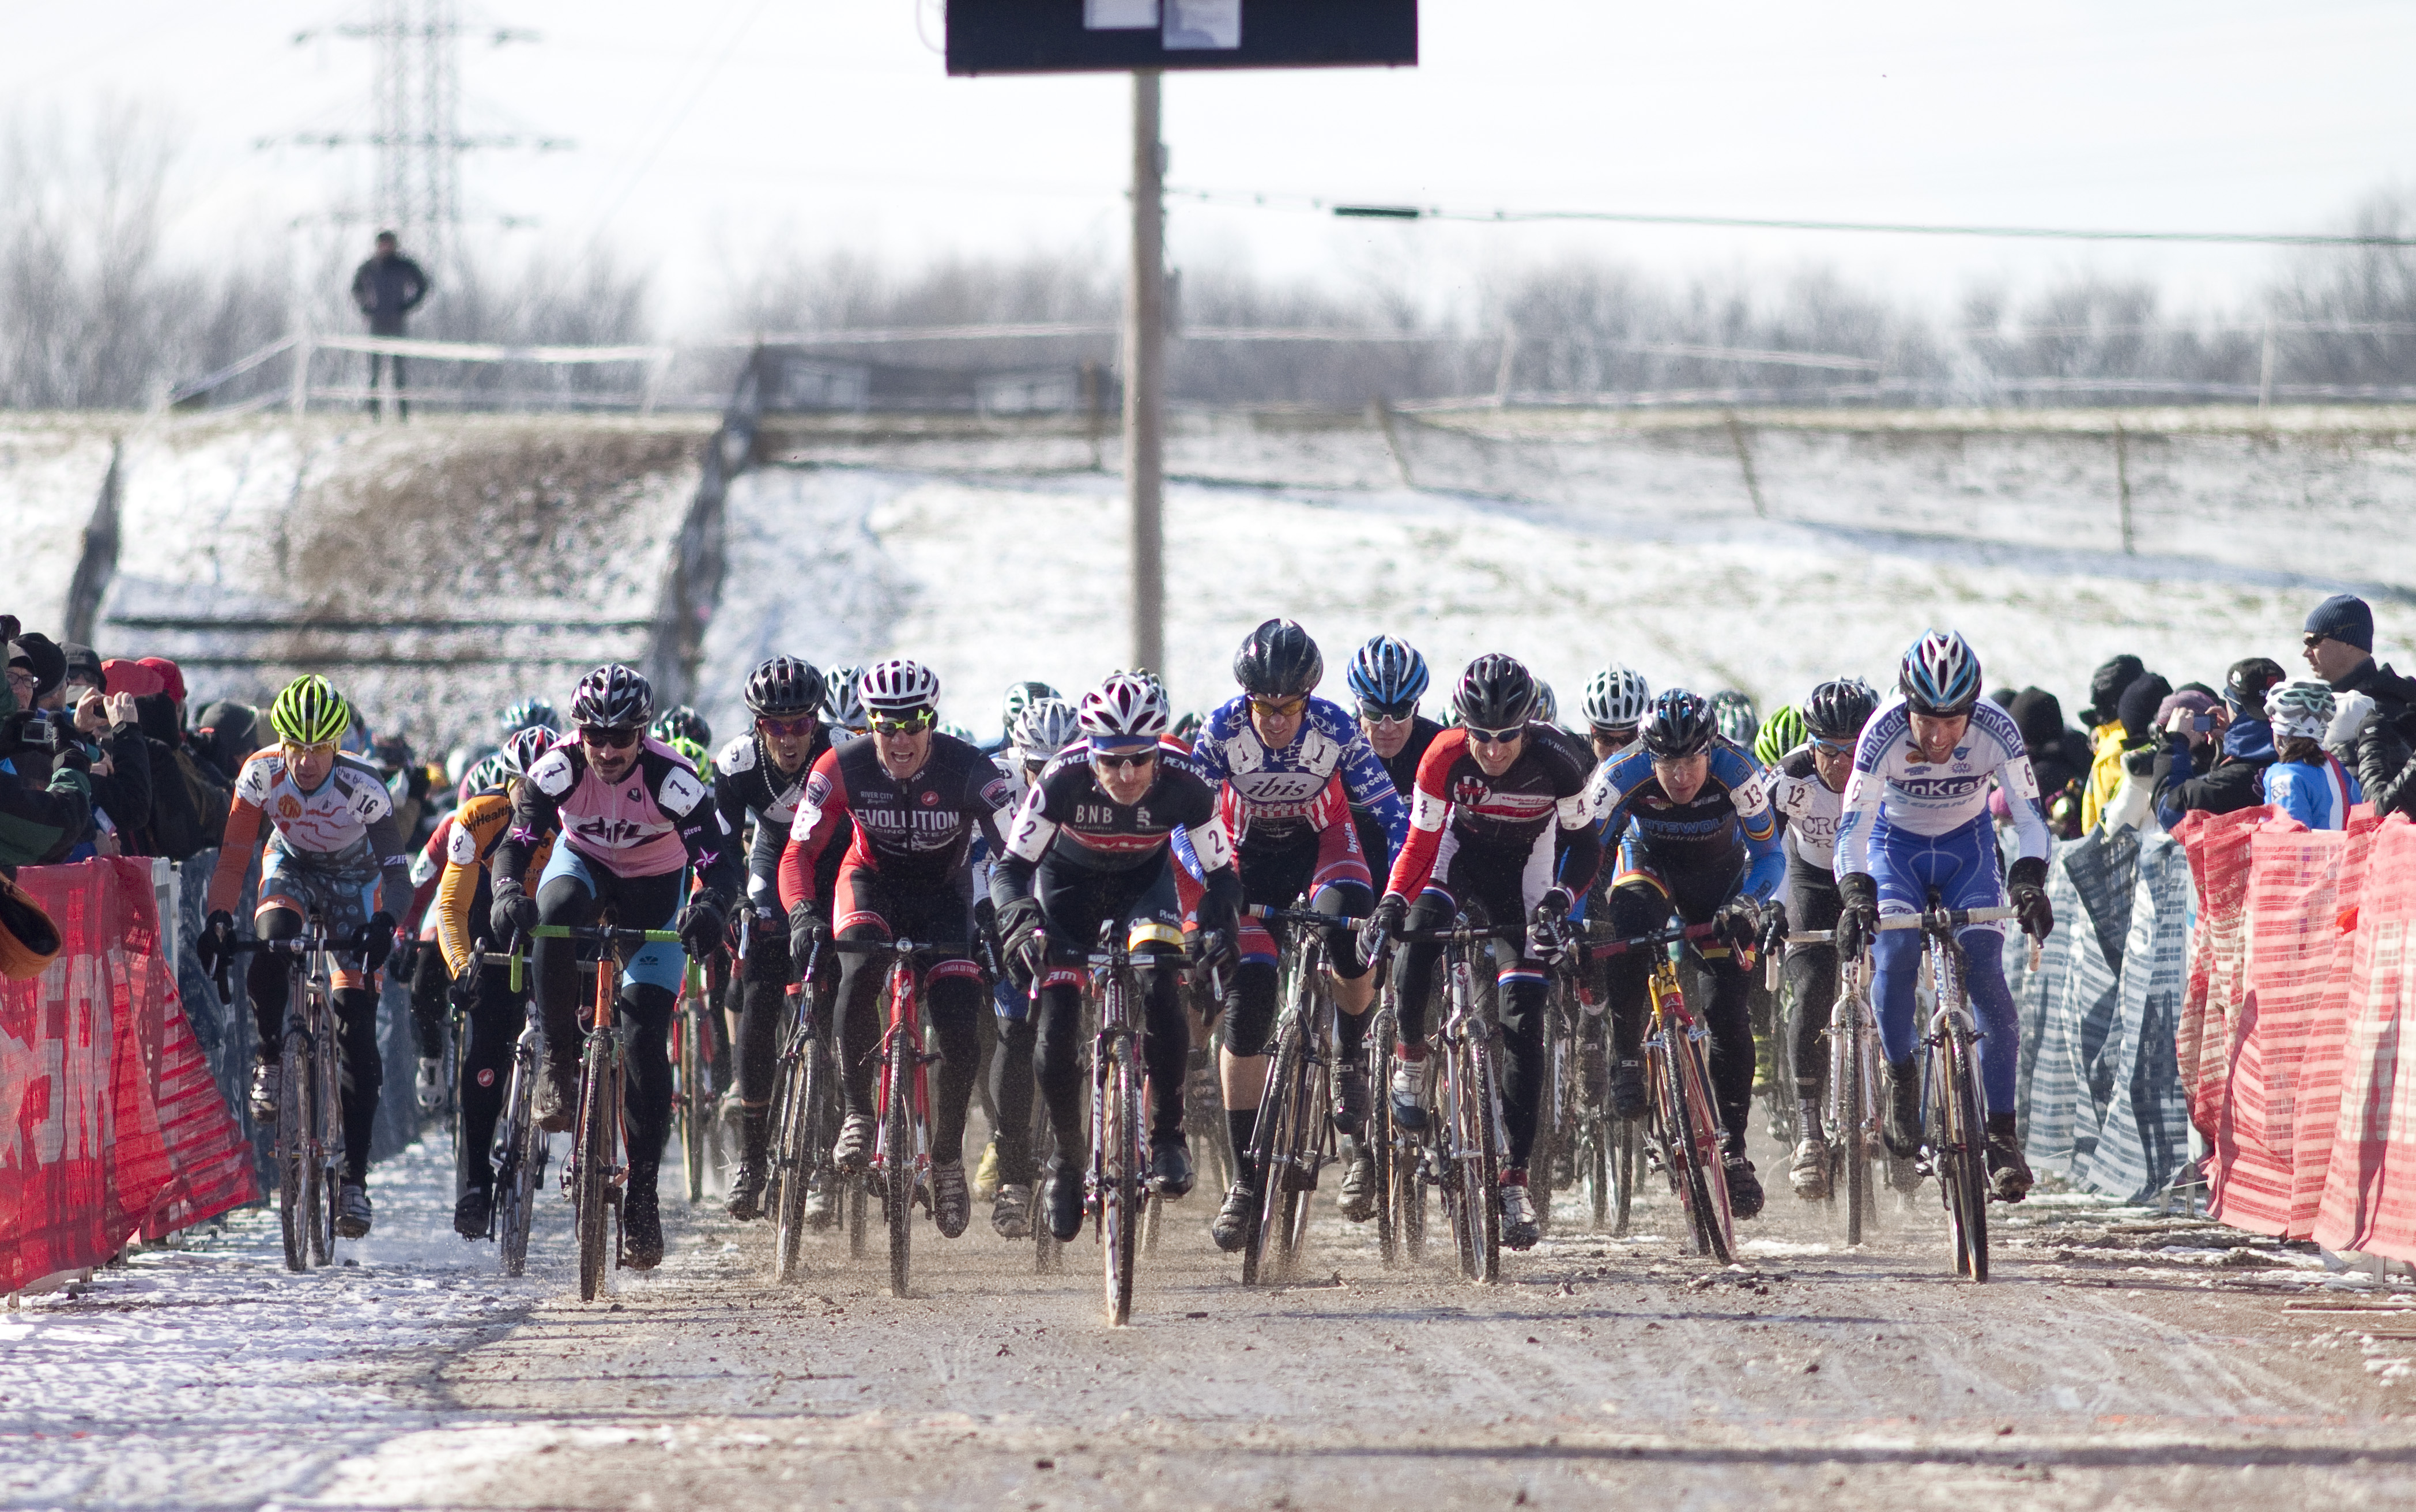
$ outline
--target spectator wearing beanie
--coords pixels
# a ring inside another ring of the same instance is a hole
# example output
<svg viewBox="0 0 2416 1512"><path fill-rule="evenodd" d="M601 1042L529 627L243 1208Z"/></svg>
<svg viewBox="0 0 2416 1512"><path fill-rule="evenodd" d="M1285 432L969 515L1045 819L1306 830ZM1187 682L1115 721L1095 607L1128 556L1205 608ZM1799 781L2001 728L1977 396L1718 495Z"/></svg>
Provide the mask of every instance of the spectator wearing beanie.
<svg viewBox="0 0 2416 1512"><path fill-rule="evenodd" d="M60 859L82 839L90 824L89 783L83 773L62 764L42 785L27 782L8 758L19 754L27 721L19 716L32 711L21 708L16 688L29 681L23 676L0 681L0 875L13 877L16 868ZM13 616L0 616L0 638L5 638L7 658L12 668L21 658L20 626Z"/></svg>
<svg viewBox="0 0 2416 1512"><path fill-rule="evenodd" d="M2169 769L2177 760L2193 771L2213 766L2228 722L2216 693L2200 683L2178 688L2160 703L2152 721L2149 748L2126 755L2126 770L2139 775L2154 795L2157 821L2168 828L2187 811L2186 807L2176 807L2168 791Z"/></svg>
<svg viewBox="0 0 2416 1512"><path fill-rule="evenodd" d="M2127 741L2119 711L2122 695L2135 683L2147 674L2140 658L2127 654L2116 657L2096 669L2091 677L2091 703L2083 718L2092 748L2091 764L2082 796L2080 825L2084 832L2094 828L2103 809L2119 789L2122 774L2120 761Z"/></svg>
<svg viewBox="0 0 2416 1512"><path fill-rule="evenodd" d="M2268 799L2278 810L2313 829L2345 829L2349 809L2363 800L2360 783L2320 742L2337 714L2335 695L2326 682L2303 681L2288 683L2269 695L2278 759L2264 774Z"/></svg>
<svg viewBox="0 0 2416 1512"><path fill-rule="evenodd" d="M2126 757L2151 746L2155 710L2172 690L2168 682L2159 674L2144 672L2125 683L2115 703L2112 723L2098 726L2092 733L2095 746L2082 812L2084 831L2096 828L2123 784ZM2144 815L2133 817L2133 824Z"/></svg>
<svg viewBox="0 0 2416 1512"><path fill-rule="evenodd" d="M2352 764L2357 759L2354 743L2373 714L2381 713L2390 723L2398 724L2416 704L2416 683L2377 661L2373 656L2374 624L2371 607L2354 595L2341 594L2326 599L2307 615L2303 625L2303 657L2317 678L2323 680L2336 695L2336 716L2324 742L2333 752Z"/></svg>
<svg viewBox="0 0 2416 1512"><path fill-rule="evenodd" d="M2153 816L2152 772L2156 750L2156 717L2174 691L2163 676L2151 673L2132 682L2119 700L2119 739L2110 766L2115 775L2114 790L2100 802L2097 825L2109 833L2124 827L2144 827ZM2091 793L2109 764L2101 758L2091 772Z"/></svg>
<svg viewBox="0 0 2416 1512"><path fill-rule="evenodd" d="M2213 728L2201 733L2195 729L2195 712L2184 720L2168 715L2163 727L2164 750L2153 768L2155 794L2160 818L2169 828L2186 811L2230 812L2265 803L2263 774L2275 759L2271 724L2264 701L2267 693L2285 680L2284 669L2269 658L2255 657L2236 662L2227 675L2220 710L2210 710Z"/></svg>
<svg viewBox="0 0 2416 1512"><path fill-rule="evenodd" d="M2059 700L2044 689L2030 686L2012 695L2006 705L2023 737L2040 790L2043 809L2053 831L2061 839L2076 839L2080 833L2080 805L2091 764L2091 746L2087 734L2065 724Z"/></svg>

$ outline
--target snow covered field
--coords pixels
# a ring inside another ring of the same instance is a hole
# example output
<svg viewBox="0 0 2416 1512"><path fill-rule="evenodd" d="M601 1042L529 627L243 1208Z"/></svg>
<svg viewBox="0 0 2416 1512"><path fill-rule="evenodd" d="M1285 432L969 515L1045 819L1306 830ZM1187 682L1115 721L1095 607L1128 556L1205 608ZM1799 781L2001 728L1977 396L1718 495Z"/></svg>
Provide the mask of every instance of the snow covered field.
<svg viewBox="0 0 2416 1512"><path fill-rule="evenodd" d="M1302 619L1327 653L1327 695L1339 697L1349 650L1380 630L1406 635L1435 663L1439 684L1474 654L1501 649L1529 659L1571 712L1589 673L1612 658L1633 663L1657 685L1743 688L1766 707L1841 673L1887 679L1902 645L1930 622L1961 627L1982 651L1990 684L2050 688L2076 716L2091 668L2118 651L2134 651L2172 679L2218 681L2230 660L2259 652L2293 664L2301 618L2332 585L2285 573L2178 558L1965 541L1715 513L1694 518L1510 502L1426 491L1170 485L1167 495L1169 684L1179 705L1205 706L1231 695L1231 650L1258 621L1279 612ZM745 672L775 649L848 662L898 653L929 660L942 673L945 717L985 733L995 726L998 694L1010 680L1038 676L1070 691L1126 660L1125 520L1120 480L1110 476L1003 476L797 466L759 469L734 480L728 504L729 575L705 645L704 710L718 725L735 723Z"/></svg>

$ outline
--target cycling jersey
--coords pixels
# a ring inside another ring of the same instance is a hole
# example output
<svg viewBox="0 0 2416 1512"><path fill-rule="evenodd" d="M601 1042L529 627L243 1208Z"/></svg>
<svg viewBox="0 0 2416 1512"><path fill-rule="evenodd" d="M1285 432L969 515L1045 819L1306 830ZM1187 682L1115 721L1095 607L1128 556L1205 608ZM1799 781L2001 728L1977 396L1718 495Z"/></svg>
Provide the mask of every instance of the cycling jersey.
<svg viewBox="0 0 2416 1512"><path fill-rule="evenodd" d="M279 874L316 873L359 884L362 891L372 879L381 884L381 910L398 917L408 911L411 887L405 847L397 828L391 796L376 768L356 757L339 753L327 775L315 789L305 793L294 780L279 747L269 747L250 756L238 773L219 859L206 894L205 912L230 912L239 899L264 817L273 826L266 839L267 860L261 895L264 905L273 892L266 879Z"/></svg>
<svg viewBox="0 0 2416 1512"><path fill-rule="evenodd" d="M1926 763L1910 737L1910 706L1900 694L1876 712L1860 735L1838 824L1835 861L1837 875L1871 872L1872 852L1888 831L1917 838L1941 837L1988 820L1988 789L1993 779L2004 794L2023 857L2045 859L2051 840L2038 804L2038 788L2024 740L2008 711L1986 699L1974 705L1966 733L1944 763Z"/></svg>
<svg viewBox="0 0 2416 1512"><path fill-rule="evenodd" d="M1391 843L1397 848L1405 838L1408 809L1382 764L1375 755L1355 719L1339 706L1324 699L1307 698L1293 739L1281 750L1269 750L1249 718L1247 697L1237 697L1209 715L1193 748L1193 759L1209 782L1225 782L1235 798L1233 839L1245 844L1253 829L1277 834L1305 827L1322 828L1336 816L1321 811L1320 801L1330 778L1339 776L1351 805L1373 810L1384 823Z"/></svg>
<svg viewBox="0 0 2416 1512"><path fill-rule="evenodd" d="M1444 729L1431 741L1416 773L1409 832L1394 862L1386 891L1414 900L1462 849L1521 857L1531 894L1554 880L1580 894L1593 879L1602 855L1587 795L1587 768L1565 737L1531 721L1518 757L1501 777L1487 777L1475 762L1464 729Z"/></svg>
<svg viewBox="0 0 2416 1512"><path fill-rule="evenodd" d="M467 966L474 944L489 937L490 892L488 864L509 826L513 804L507 790L492 790L476 794L447 817L438 835L445 841L445 869L439 882L434 911L438 943L451 973L457 977ZM534 896L556 839L549 834L541 839L523 872L523 888Z"/></svg>
<svg viewBox="0 0 2416 1512"><path fill-rule="evenodd" d="M559 847L587 865L624 878L659 876L693 865L699 888L724 901L734 896L738 869L734 838L710 800L710 791L687 760L652 736L645 736L634 765L617 781L607 784L593 769L581 744L567 741L544 754L512 788L513 822L493 855L497 874L517 877L527 873L542 836L559 833Z"/></svg>
<svg viewBox="0 0 2416 1512"><path fill-rule="evenodd" d="M778 907L779 867L805 789L818 760L831 748L828 726L820 724L803 760L793 772L783 774L763 747L761 733L751 731L732 740L714 760L714 801L733 835L744 834L749 814L756 822L747 861L748 900L762 910ZM852 836L844 832L833 834L832 841L842 853Z"/></svg>
<svg viewBox="0 0 2416 1512"><path fill-rule="evenodd" d="M818 898L816 869L842 817L853 820L844 868L878 871L896 887L947 883L964 869L973 838L977 834L996 843L999 818L1010 798L1011 787L993 764L970 743L934 731L927 760L910 779L897 779L881 765L875 736L857 737L824 752L812 770L779 869L779 898L785 909Z"/></svg>
<svg viewBox="0 0 2416 1512"><path fill-rule="evenodd" d="M1614 754L1598 767L1589 793L1606 840L1619 840L1624 869L1732 878L1742 862L1746 871L1736 888L1766 900L1784 878L1785 861L1777 842L1777 824L1758 766L1744 747L1726 737L1716 737L1706 750L1707 772L1701 788L1684 805L1670 800L1655 772L1653 754L1639 743Z"/></svg>
<svg viewBox="0 0 2416 1512"><path fill-rule="evenodd" d="M1078 742L1057 756L1042 773L1009 826L993 877L993 897L1003 905L1011 897L1028 896L1032 870L1047 858L1087 870L1117 871L1133 869L1158 861L1178 833L1189 845L1204 874L1230 869L1233 848L1218 810L1218 793L1190 758L1160 745L1152 783L1136 804L1116 804L1102 788L1092 766L1088 742Z"/></svg>
<svg viewBox="0 0 2416 1512"><path fill-rule="evenodd" d="M1806 863L1826 870L1834 869L1835 838L1843 805L1843 794L1829 788L1817 772L1808 745L1786 753L1769 772L1771 803L1779 815L1798 854Z"/></svg>

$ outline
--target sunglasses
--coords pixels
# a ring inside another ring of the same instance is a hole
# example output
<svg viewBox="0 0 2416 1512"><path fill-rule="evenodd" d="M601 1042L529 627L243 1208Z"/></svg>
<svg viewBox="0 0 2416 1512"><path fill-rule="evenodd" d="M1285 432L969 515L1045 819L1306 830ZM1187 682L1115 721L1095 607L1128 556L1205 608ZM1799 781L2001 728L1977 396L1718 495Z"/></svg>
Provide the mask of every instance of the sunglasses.
<svg viewBox="0 0 2416 1512"><path fill-rule="evenodd" d="M1412 699L1390 703L1364 701L1358 705L1363 719L1377 723L1408 723L1414 719L1417 701Z"/></svg>
<svg viewBox="0 0 2416 1512"><path fill-rule="evenodd" d="M1850 755L1855 748L1854 742L1839 742L1816 737L1809 742L1817 753L1834 757Z"/></svg>
<svg viewBox="0 0 2416 1512"><path fill-rule="evenodd" d="M1612 726L1590 725L1590 731L1594 739L1609 743L1623 745L1633 740L1636 734L1637 726Z"/></svg>
<svg viewBox="0 0 2416 1512"><path fill-rule="evenodd" d="M1305 706L1306 700L1302 694L1280 699L1263 698L1256 696L1249 697L1248 702L1252 709L1260 714L1281 718L1286 718L1298 714Z"/></svg>
<svg viewBox="0 0 2416 1512"><path fill-rule="evenodd" d="M936 721L936 712L926 708L898 718L876 716L869 720L870 731L881 735L896 735L918 733L932 728Z"/></svg>
<svg viewBox="0 0 2416 1512"><path fill-rule="evenodd" d="M2303 635L2303 648L2311 649L2332 638L2325 634L2318 632L2308 632Z"/></svg>
<svg viewBox="0 0 2416 1512"><path fill-rule="evenodd" d="M1090 758L1095 767L1108 771L1133 771L1147 768L1155 759L1155 749L1143 749L1124 754L1094 753Z"/></svg>
<svg viewBox="0 0 2416 1512"><path fill-rule="evenodd" d="M1468 728L1467 734L1472 743L1500 746L1511 744L1524 735L1524 726L1505 730L1494 731Z"/></svg>
<svg viewBox="0 0 2416 1512"><path fill-rule="evenodd" d="M584 745L606 749L625 749L638 744L642 737L642 732L635 729L619 729L593 726L582 726L580 730L580 739Z"/></svg>
<svg viewBox="0 0 2416 1512"><path fill-rule="evenodd" d="M810 714L791 718L758 718L757 728L767 735L784 738L800 738L811 734L818 722L816 716Z"/></svg>
<svg viewBox="0 0 2416 1512"><path fill-rule="evenodd" d="M332 755L339 750L339 743L333 740L306 744L280 742L280 748L287 761L294 761L321 755Z"/></svg>

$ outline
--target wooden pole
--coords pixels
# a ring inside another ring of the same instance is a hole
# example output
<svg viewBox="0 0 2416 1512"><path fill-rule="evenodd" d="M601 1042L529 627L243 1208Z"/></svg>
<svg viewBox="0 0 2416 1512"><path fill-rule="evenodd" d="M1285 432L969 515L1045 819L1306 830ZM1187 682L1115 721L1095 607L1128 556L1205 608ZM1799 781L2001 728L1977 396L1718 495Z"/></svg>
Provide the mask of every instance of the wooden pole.
<svg viewBox="0 0 2416 1512"><path fill-rule="evenodd" d="M1125 481L1131 525L1131 665L1164 674L1164 590L1162 504L1165 323L1162 197L1163 161L1160 142L1160 74L1155 70L1137 70L1133 77L1130 265L1124 316L1124 441Z"/></svg>

